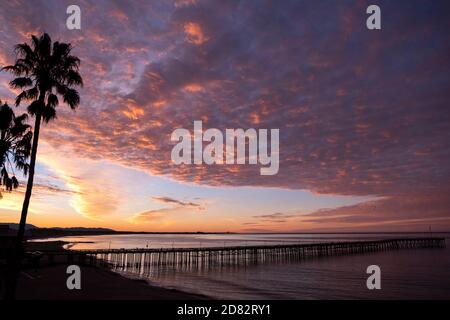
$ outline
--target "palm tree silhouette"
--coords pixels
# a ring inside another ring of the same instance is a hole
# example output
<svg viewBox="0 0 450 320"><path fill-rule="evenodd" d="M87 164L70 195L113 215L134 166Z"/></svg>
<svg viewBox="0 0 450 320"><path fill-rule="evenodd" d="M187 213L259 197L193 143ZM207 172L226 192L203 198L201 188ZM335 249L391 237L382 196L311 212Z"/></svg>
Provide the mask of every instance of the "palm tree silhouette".
<svg viewBox="0 0 450 320"><path fill-rule="evenodd" d="M22 245L28 210L32 191L41 121L48 122L56 117L56 108L59 103L58 96L63 98L64 103L68 105L71 109L75 109L79 104L80 100L79 94L73 87L82 86L83 82L79 72L80 59L71 55L72 45L67 43L52 42L50 36L45 33L39 37L31 36L31 46L26 43L16 45L15 49L17 57L14 65L7 66L1 69L12 73L16 78L9 83L12 88L22 90L16 99L15 103L18 107L22 101L32 101L27 109L29 114L35 117L35 122L27 185L22 209L17 241L19 251Z"/></svg>
<svg viewBox="0 0 450 320"><path fill-rule="evenodd" d="M25 123L27 119L27 114L23 114L17 117L15 116L14 111L5 103L3 106L0 99L0 185L4 185L6 190L12 191L13 188L17 188L19 183L15 176L13 162L16 168L23 171L24 175L27 175L29 167L27 161L31 152L31 145L32 133L31 126ZM11 178L9 175L7 169L8 165L13 174ZM0 191L0 200L2 196Z"/></svg>

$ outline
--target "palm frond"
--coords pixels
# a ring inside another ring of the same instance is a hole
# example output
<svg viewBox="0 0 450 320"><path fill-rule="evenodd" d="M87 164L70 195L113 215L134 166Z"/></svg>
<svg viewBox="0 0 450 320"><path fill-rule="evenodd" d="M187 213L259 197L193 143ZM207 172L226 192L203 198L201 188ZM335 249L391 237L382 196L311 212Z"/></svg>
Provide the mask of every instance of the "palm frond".
<svg viewBox="0 0 450 320"><path fill-rule="evenodd" d="M37 99L39 92L40 91L36 88L38 87L33 87L33 88L23 91L16 97L16 100L15 103L18 107L23 99L28 100L33 100Z"/></svg>
<svg viewBox="0 0 450 320"><path fill-rule="evenodd" d="M27 108L28 113L32 115L32 116L36 115L38 111L41 106L41 103L37 100L36 100L32 102Z"/></svg>
<svg viewBox="0 0 450 320"><path fill-rule="evenodd" d="M47 107L49 107L56 108L54 107L58 106L59 102L57 95L53 94L49 94L48 98L47 99Z"/></svg>
<svg viewBox="0 0 450 320"><path fill-rule="evenodd" d="M35 54L33 50L31 48L27 43L23 43L15 46L15 50L18 55L22 57L34 58Z"/></svg>
<svg viewBox="0 0 450 320"><path fill-rule="evenodd" d="M11 65L3 67L1 70L2 71L7 71L11 73L16 76L27 75L29 72L29 70L25 65L21 64L14 64L16 65Z"/></svg>
<svg viewBox="0 0 450 320"><path fill-rule="evenodd" d="M47 123L52 120L56 118L56 111L54 107L50 106L46 106L43 111L42 113L42 117L45 122L46 123Z"/></svg>
<svg viewBox="0 0 450 320"><path fill-rule="evenodd" d="M23 89L23 88L31 86L33 83L31 78L27 77L18 77L14 79L9 83L12 88L15 89Z"/></svg>
<svg viewBox="0 0 450 320"><path fill-rule="evenodd" d="M68 86L70 86L77 85L82 87L83 85L83 81L81 76L78 71L73 70L69 70L66 75L66 82Z"/></svg>
<svg viewBox="0 0 450 320"><path fill-rule="evenodd" d="M80 97L78 91L77 91L74 89L68 88L66 92L65 92L63 96L64 100L65 103L69 105L71 109L74 109L79 105L80 101Z"/></svg>
<svg viewBox="0 0 450 320"><path fill-rule="evenodd" d="M2 131L7 130L10 126L14 118L14 111L6 104L4 104L0 106L0 128Z"/></svg>
<svg viewBox="0 0 450 320"><path fill-rule="evenodd" d="M79 72L79 67L81 62L79 58L70 54L73 48L71 44L57 41L53 42L48 34L45 33L39 36L32 35L30 43L26 43L18 44L15 48L17 58L14 65L4 67L0 69L11 73L17 77L10 82L10 86L15 89L23 89L16 98L15 102L17 106L21 105L24 101L31 101L27 109L29 114L33 116L38 115L43 115L43 120L47 122L56 118L56 109L61 98L71 109L75 109L80 103L80 96L75 87L79 86L83 87L83 80Z"/></svg>

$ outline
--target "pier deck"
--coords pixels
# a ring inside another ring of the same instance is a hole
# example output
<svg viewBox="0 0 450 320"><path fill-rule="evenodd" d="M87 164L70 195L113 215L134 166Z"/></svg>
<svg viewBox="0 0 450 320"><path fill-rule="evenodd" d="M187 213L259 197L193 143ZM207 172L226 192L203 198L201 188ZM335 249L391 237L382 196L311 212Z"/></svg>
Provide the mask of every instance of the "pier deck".
<svg viewBox="0 0 450 320"><path fill-rule="evenodd" d="M159 249L151 248L119 249L71 250L52 252L43 252L43 260L49 264L60 263L97 265L108 266L113 269L143 273L150 267L167 266L182 266L193 267L250 264L254 264L275 261L281 261L300 260L311 257L357 254L381 251L407 249L432 248L442 248L446 245L445 238L414 238L340 242L297 244L289 244L249 246L206 247L202 248L163 248Z"/></svg>

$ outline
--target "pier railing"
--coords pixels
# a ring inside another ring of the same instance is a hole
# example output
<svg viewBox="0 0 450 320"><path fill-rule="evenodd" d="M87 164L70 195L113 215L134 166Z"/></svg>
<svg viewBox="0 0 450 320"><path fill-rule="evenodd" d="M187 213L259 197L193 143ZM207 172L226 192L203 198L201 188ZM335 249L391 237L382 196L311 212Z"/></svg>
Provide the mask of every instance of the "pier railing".
<svg viewBox="0 0 450 320"><path fill-rule="evenodd" d="M446 245L445 238L408 238L404 239L392 239L365 241L337 242L301 244L292 244L256 246L237 246L193 248L166 248L156 249L152 248L118 249L76 250L70 250L54 252L45 252L44 256L49 264L57 263L82 264L106 266L112 269L136 273L147 273L156 268L163 266L173 266L191 268L214 267L222 266L255 264L269 262L282 262L294 260L298 261L306 258L339 255L357 254L391 250L429 248L442 248Z"/></svg>

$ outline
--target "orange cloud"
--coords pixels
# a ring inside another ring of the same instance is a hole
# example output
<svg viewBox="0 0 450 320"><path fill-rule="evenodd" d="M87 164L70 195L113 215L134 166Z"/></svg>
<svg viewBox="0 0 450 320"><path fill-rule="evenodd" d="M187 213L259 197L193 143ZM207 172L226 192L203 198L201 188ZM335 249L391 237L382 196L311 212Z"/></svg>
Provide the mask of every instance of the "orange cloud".
<svg viewBox="0 0 450 320"><path fill-rule="evenodd" d="M109 215L115 212L119 204L120 196L119 186L114 175L102 162L88 159L83 159L83 165L80 167L79 158L69 158L65 155L70 154L69 150L63 149L56 150L44 142L40 144L41 155L39 161L48 167L57 177L63 181L68 190L67 192L70 197L70 204L79 214L92 219L98 219L104 215Z"/></svg>
<svg viewBox="0 0 450 320"><path fill-rule="evenodd" d="M251 119L252 123L256 125L260 123L260 117L258 113L254 112L250 114Z"/></svg>
<svg viewBox="0 0 450 320"><path fill-rule="evenodd" d="M159 108L165 106L167 103L167 101L163 99L161 100L160 100L153 102L153 104L152 105L157 108Z"/></svg>
<svg viewBox="0 0 450 320"><path fill-rule="evenodd" d="M198 23L193 22L189 22L184 25L184 31L186 34L186 39L187 41L196 45L201 45L210 39L204 34L204 33L201 27Z"/></svg>
<svg viewBox="0 0 450 320"><path fill-rule="evenodd" d="M130 119L135 120L144 115L144 109L136 104L134 101L129 99L127 105L127 110L123 110L122 112L126 117Z"/></svg>
<svg viewBox="0 0 450 320"><path fill-rule="evenodd" d="M184 87L184 90L188 92L194 93L203 91L204 89L201 85L193 83L191 84L189 84Z"/></svg>

